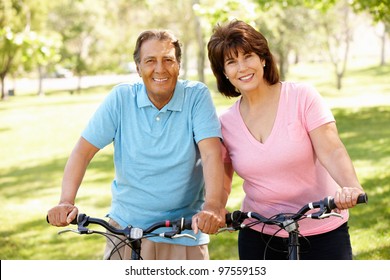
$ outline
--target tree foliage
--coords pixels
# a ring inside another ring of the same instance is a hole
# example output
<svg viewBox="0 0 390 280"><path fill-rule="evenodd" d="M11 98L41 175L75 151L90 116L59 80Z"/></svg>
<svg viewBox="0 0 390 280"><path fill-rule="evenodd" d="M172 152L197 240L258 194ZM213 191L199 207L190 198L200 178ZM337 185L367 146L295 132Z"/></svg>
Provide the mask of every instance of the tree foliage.
<svg viewBox="0 0 390 280"><path fill-rule="evenodd" d="M380 65L383 66L385 65L385 52L386 40L388 35L390 31L390 0L351 0L351 4L355 11L360 12L366 12L370 14L375 22L383 26L381 34L379 35L381 40L381 52Z"/></svg>
<svg viewBox="0 0 390 280"><path fill-rule="evenodd" d="M56 51L55 44L49 43L54 40L53 34L46 28L45 21L47 13L51 6L47 0L32 0L28 1L16 0L2 0L0 3L0 62L1 94L1 99L6 99L7 93L5 83L5 79L8 74L12 74L18 71L31 71L34 65L46 65L51 60L56 58Z"/></svg>
<svg viewBox="0 0 390 280"><path fill-rule="evenodd" d="M353 8L357 11L365 11L371 14L375 21L380 22L378 21L382 21L389 25L390 23L390 0L351 0L350 2Z"/></svg>
<svg viewBox="0 0 390 280"><path fill-rule="evenodd" d="M243 20L253 25L266 35L278 60L282 78L287 74L292 55L295 61L318 48L322 33L317 31L318 20L326 15L340 0L201 0L181 1L169 0L36 0L0 0L0 76L2 80L2 99L6 94L4 82L6 76L21 75L35 71L41 75L56 63L69 68L82 79L82 75L106 72L123 72L132 59L132 54L136 38L144 29L161 28L171 29L178 37L183 45L182 74L186 77L189 68L197 69L198 80L205 80L204 69L207 69L206 44L214 26L235 18ZM377 22L384 22L389 31L390 0L351 0L347 2L357 11L369 12ZM328 18L332 26L335 18Z"/></svg>

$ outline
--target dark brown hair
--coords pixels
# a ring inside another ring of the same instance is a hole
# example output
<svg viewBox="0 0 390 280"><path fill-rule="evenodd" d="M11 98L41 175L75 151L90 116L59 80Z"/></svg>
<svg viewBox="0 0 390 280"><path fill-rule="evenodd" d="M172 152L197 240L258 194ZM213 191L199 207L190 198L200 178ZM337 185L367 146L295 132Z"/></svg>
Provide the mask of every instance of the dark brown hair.
<svg viewBox="0 0 390 280"><path fill-rule="evenodd" d="M176 59L180 65L181 59L181 45L177 38L176 38L174 34L167 30L148 30L143 32L139 35L139 36L136 42L135 49L133 53L133 57L135 64L139 64L141 59L140 54L142 43L148 40L154 39L162 41L171 41L175 48L175 53Z"/></svg>
<svg viewBox="0 0 390 280"><path fill-rule="evenodd" d="M220 93L228 97L236 97L241 95L225 76L224 71L224 66L225 58L233 54L237 55L239 51L243 51L245 53L256 53L261 59L265 60L264 79L271 85L278 83L280 81L278 69L273 56L269 49L267 40L261 33L245 22L238 20L234 20L224 25L218 25L213 29L213 33L208 43L208 55L213 73L217 81L217 86Z"/></svg>

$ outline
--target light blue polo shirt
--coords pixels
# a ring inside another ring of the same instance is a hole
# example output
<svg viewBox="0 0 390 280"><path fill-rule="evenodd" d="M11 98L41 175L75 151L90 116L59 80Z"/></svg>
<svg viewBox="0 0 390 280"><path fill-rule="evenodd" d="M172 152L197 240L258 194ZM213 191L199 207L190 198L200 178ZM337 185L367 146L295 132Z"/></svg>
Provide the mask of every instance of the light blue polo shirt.
<svg viewBox="0 0 390 280"><path fill-rule="evenodd" d="M219 121L208 89L203 83L190 81L179 80L175 89L174 94L169 103L160 110L155 107L148 98L144 84L140 81L132 84L122 84L115 86L95 113L81 136L95 146L101 149L113 142L114 150L115 178L112 183L112 205L108 216L116 221L123 227L130 225L135 227L146 228L154 223L169 219L190 218L201 209L204 199L204 183L202 165L197 144L202 139L213 137L222 138ZM181 244L190 246L209 243L209 238L207 234L199 233L196 241L188 238L170 239L156 237L152 241Z"/></svg>

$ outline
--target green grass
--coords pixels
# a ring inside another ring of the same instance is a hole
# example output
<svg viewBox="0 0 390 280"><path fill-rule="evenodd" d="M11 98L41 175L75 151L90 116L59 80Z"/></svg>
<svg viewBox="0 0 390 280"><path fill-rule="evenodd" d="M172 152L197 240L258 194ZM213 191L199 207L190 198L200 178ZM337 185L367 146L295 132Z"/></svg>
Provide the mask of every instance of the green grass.
<svg viewBox="0 0 390 280"><path fill-rule="evenodd" d="M0 259L36 259L40 260L57 259L101 259L105 241L101 236L80 236L70 233L57 235L59 228L48 226L45 220L47 210L58 202L63 169L68 156L89 118L107 93L108 87L87 90L80 95L69 95L66 91L49 94L42 98L30 95L14 96L0 103L0 140L1 150L0 173L0 203L2 210L0 221ZM331 104L342 104L333 108L340 134L353 160L359 177L369 196L369 204L351 209L350 229L355 258L375 260L380 259L390 260L390 235L389 230L390 204L390 105L375 105L366 106L343 101L367 98L389 96L390 85L387 80L390 73L390 67L377 67L355 68L348 72L344 82L345 88L338 93L332 86L332 76L321 74L322 65L298 65L291 69L291 79L312 81ZM104 216L110 205L110 183L113 173L112 146L100 152L93 160L78 195L77 204L82 212L95 216ZM236 233L223 233L211 237L210 254L212 259L237 259ZM241 181L236 175L228 205L229 210L238 209L242 198ZM212 89L215 103L220 111L229 106L235 100L228 100L215 93L215 83L212 77L208 77L208 83Z"/></svg>

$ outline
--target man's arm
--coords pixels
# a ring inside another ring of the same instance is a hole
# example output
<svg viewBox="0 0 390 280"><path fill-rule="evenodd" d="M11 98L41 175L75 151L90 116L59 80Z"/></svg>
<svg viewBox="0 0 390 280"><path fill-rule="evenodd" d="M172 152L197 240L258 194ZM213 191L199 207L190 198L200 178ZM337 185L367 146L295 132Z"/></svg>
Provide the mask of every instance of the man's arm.
<svg viewBox="0 0 390 280"><path fill-rule="evenodd" d="M224 170L222 159L220 138L208 138L201 140L198 144L202 160L205 185L205 203L202 211L195 215L193 218L192 228L196 234L199 229L206 233L215 233L219 228L224 226L225 222L224 216L228 193L224 188L223 182Z"/></svg>
<svg viewBox="0 0 390 280"><path fill-rule="evenodd" d="M75 146L65 166L62 184L62 189L59 204L48 211L48 219L50 223L55 226L66 226L76 217L78 210L74 205L77 192L80 186L90 161L99 150L99 149L94 146L83 138L81 137Z"/></svg>

